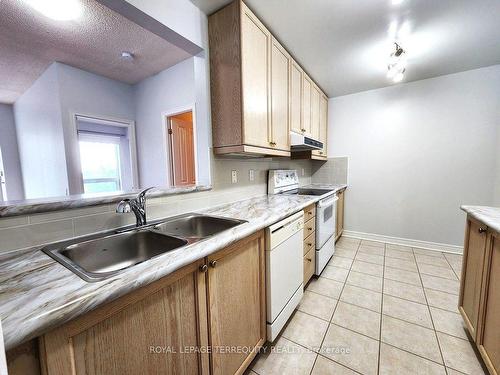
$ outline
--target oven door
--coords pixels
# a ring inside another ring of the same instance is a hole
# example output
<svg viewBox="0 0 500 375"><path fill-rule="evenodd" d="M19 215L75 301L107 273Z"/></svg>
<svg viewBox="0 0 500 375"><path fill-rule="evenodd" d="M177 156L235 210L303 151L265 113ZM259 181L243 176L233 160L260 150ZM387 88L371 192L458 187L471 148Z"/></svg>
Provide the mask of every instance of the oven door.
<svg viewBox="0 0 500 375"><path fill-rule="evenodd" d="M320 250L330 237L334 235L336 226L336 203L338 199L337 195L334 195L321 200L317 203L316 212L316 249Z"/></svg>

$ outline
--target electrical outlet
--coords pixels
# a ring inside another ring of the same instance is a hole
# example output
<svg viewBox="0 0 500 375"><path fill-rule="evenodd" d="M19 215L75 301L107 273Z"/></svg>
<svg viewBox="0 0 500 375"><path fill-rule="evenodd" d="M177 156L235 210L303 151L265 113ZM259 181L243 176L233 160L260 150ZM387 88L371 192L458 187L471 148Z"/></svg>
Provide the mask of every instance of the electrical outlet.
<svg viewBox="0 0 500 375"><path fill-rule="evenodd" d="M231 182L234 183L232 184L237 183L238 179L237 175L237 171L236 170L232 170L231 173Z"/></svg>
<svg viewBox="0 0 500 375"><path fill-rule="evenodd" d="M255 177L255 171L252 169L250 169L249 172L249 181L254 181Z"/></svg>

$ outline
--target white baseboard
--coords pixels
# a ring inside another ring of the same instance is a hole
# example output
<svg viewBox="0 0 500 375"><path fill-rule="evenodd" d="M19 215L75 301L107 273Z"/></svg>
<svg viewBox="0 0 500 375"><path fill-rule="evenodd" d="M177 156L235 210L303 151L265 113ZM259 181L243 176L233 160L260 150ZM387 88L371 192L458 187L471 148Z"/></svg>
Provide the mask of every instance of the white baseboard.
<svg viewBox="0 0 500 375"><path fill-rule="evenodd" d="M463 254L463 247L455 245L444 244L418 240L388 236L376 234L360 232L354 231L344 230L341 236L354 238L374 241L406 246L411 247L420 248L428 250L432 250L442 252L454 253Z"/></svg>

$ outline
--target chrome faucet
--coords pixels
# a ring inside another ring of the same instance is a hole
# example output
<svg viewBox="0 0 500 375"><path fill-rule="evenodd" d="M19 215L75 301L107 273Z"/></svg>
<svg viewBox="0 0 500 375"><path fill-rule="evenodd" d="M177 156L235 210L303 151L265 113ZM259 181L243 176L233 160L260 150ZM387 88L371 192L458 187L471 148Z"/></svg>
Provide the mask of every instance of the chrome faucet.
<svg viewBox="0 0 500 375"><path fill-rule="evenodd" d="M128 213L133 212L136 217L136 227L140 227L147 224L146 209L146 193L150 190L155 188L151 187L140 192L136 198L132 199L125 199L119 202L116 208L116 213Z"/></svg>

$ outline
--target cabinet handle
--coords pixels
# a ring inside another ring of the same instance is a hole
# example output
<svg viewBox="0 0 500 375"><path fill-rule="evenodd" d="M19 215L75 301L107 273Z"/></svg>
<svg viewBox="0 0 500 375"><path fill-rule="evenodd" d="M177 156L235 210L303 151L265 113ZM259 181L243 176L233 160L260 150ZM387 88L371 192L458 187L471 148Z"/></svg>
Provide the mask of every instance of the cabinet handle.
<svg viewBox="0 0 500 375"><path fill-rule="evenodd" d="M310 227L306 228L310 231L312 231L312 227Z"/></svg>
<svg viewBox="0 0 500 375"><path fill-rule="evenodd" d="M215 260L211 260L213 261L209 261L211 262L209 263L212 268L215 268L217 264L217 261Z"/></svg>
<svg viewBox="0 0 500 375"><path fill-rule="evenodd" d="M302 128L301 131L302 132L304 133L306 130L307 129Z"/></svg>
<svg viewBox="0 0 500 375"><path fill-rule="evenodd" d="M199 268L200 272L204 273L207 272L208 268L209 267L205 264L201 265Z"/></svg>
<svg viewBox="0 0 500 375"><path fill-rule="evenodd" d="M275 145L276 147L276 142L270 142L270 145L274 147Z"/></svg>
<svg viewBox="0 0 500 375"><path fill-rule="evenodd" d="M487 232L487 228L481 227L479 227L478 231L480 232L478 233L483 233Z"/></svg>
<svg viewBox="0 0 500 375"><path fill-rule="evenodd" d="M312 243L307 243L307 246L310 246L308 247L312 246Z"/></svg>
<svg viewBox="0 0 500 375"><path fill-rule="evenodd" d="M306 258L308 262L312 262L312 259L310 258Z"/></svg>

